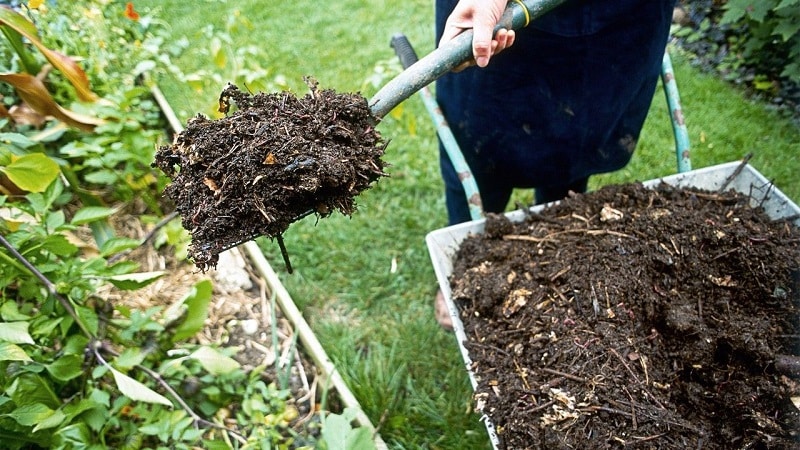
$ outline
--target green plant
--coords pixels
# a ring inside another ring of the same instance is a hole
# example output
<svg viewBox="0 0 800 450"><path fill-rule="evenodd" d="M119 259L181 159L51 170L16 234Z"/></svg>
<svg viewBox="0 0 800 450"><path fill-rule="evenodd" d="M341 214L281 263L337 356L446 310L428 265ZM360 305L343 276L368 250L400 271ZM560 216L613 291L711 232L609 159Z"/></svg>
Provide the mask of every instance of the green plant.
<svg viewBox="0 0 800 450"><path fill-rule="evenodd" d="M16 54L19 71L0 73L0 80L14 86L20 98L31 108L42 116L50 115L69 125L89 132L102 121L64 108L53 99L43 81L50 71L50 66L58 69L72 87L79 98L85 102L97 100L97 95L91 91L86 74L73 59L49 48L43 44L34 25L19 13L6 6L0 6L0 30ZM49 66L36 57L42 55ZM24 37L32 45L25 45ZM39 52L33 52L32 47Z"/></svg>
<svg viewBox="0 0 800 450"><path fill-rule="evenodd" d="M0 54L14 56L0 64L30 68L47 54L68 54L87 65L87 81L97 93L99 102L78 102L73 84L62 72L50 72L44 93L37 91L33 97L47 97L90 117L102 117L93 127L67 128L64 120L23 121L11 111L26 99L4 84L0 123L0 387L0 441L4 448L98 449L103 448L300 448L300 439L290 425L298 413L288 403L287 389L265 379L260 369L245 371L233 357L234 350L198 344L191 338L204 326L213 288L208 280L197 283L187 295L171 304L140 310L109 302L105 295L112 290L131 293L161 278L165 273L144 271L123 255L143 244L138 240L116 235L108 220L121 211L143 212L152 219L163 213L159 195L164 183L149 166L157 143L165 137L165 124L148 88L147 71L171 65L161 46L174 49L159 23L135 11L130 3L101 0L81 0L41 5L38 10L27 10L28 20L16 11L0 8L11 44L0 47ZM159 245L185 245L185 234L175 230L175 222L163 221L154 230ZM280 364L282 382L285 386L289 369ZM84 237L91 228L94 240ZM180 73L172 66L168 73Z"/></svg>
<svg viewBox="0 0 800 450"><path fill-rule="evenodd" d="M342 414L335 414L323 415L322 443L321 448L324 450L371 450L376 448L370 432L364 428L351 426L351 422L355 419L356 411L350 408L346 408Z"/></svg>
<svg viewBox="0 0 800 450"><path fill-rule="evenodd" d="M749 65L757 68L762 74L776 71L775 75L800 83L800 0L764 0L760 1L744 0L729 0L724 4L725 12L720 20L720 25L729 26L733 29L744 27L747 31L741 40L731 40L731 50L734 58L741 58Z"/></svg>

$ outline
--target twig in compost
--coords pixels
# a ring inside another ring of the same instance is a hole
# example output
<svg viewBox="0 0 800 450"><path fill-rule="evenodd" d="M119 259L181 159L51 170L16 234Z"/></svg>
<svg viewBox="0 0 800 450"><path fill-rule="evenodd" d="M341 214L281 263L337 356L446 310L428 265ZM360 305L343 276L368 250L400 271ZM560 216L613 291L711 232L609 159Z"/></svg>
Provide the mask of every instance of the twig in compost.
<svg viewBox="0 0 800 450"><path fill-rule="evenodd" d="M541 368L540 370L553 375L557 375L581 383L587 383L587 380L581 377L560 371L548 368Z"/></svg>
<svg viewBox="0 0 800 450"><path fill-rule="evenodd" d="M717 191L719 194L725 191L730 183L741 173L744 168L748 163L753 156L753 153L748 153L742 160L735 170L725 179L723 183Z"/></svg>

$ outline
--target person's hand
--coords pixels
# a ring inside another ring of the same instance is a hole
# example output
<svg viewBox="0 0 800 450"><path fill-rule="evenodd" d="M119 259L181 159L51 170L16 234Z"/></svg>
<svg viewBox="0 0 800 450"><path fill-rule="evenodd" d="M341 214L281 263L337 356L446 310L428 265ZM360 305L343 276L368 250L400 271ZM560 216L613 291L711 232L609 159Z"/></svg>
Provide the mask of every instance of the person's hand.
<svg viewBox="0 0 800 450"><path fill-rule="evenodd" d="M494 35L494 29L505 9L508 0L460 0L448 18L445 25L439 45L452 39L467 29L473 29L474 34L472 45L474 59L456 68L455 72L476 64L480 67L486 67L491 57L496 54L513 45L515 38L514 30L499 29Z"/></svg>

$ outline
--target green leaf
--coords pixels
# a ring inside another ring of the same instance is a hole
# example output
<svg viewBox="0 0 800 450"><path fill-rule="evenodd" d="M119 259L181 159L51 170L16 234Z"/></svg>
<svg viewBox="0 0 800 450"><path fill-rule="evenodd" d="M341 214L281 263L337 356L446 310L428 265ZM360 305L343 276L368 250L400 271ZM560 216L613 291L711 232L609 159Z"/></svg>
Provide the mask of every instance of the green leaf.
<svg viewBox="0 0 800 450"><path fill-rule="evenodd" d="M0 316L3 320L7 321L11 321L26 320L31 318L27 315L20 312L17 304L13 301L5 301L0 308Z"/></svg>
<svg viewBox="0 0 800 450"><path fill-rule="evenodd" d="M220 441L202 440L202 448L209 450L229 450L230 448L224 441Z"/></svg>
<svg viewBox="0 0 800 450"><path fill-rule="evenodd" d="M136 239L121 237L116 237L108 240L104 243L100 249L100 256L106 257L128 250L136 248L141 244L141 241Z"/></svg>
<svg viewBox="0 0 800 450"><path fill-rule="evenodd" d="M165 397L159 394L143 384L109 366L109 368L114 377L116 383L121 393L132 400L165 405L172 408L172 403Z"/></svg>
<svg viewBox="0 0 800 450"><path fill-rule="evenodd" d="M87 174L84 176L84 180L90 183L96 184L107 185L112 185L119 180L119 175L111 170L99 170Z"/></svg>
<svg viewBox="0 0 800 450"><path fill-rule="evenodd" d="M145 287L164 275L165 271L158 271L154 272L145 272L128 274L116 275L105 278L119 289L128 290L136 290Z"/></svg>
<svg viewBox="0 0 800 450"><path fill-rule="evenodd" d="M113 208L97 206L87 206L77 211L70 223L77 226L104 219L112 215L115 211Z"/></svg>
<svg viewBox="0 0 800 450"><path fill-rule="evenodd" d="M19 321L17 322L10 322L0 323L0 341L3 341L16 344L35 344L31 336L28 331L29 326L28 322Z"/></svg>
<svg viewBox="0 0 800 450"><path fill-rule="evenodd" d="M95 409L102 409L104 406L88 398L84 398L77 402L71 402L64 405L63 410L67 421L72 421L71 420L87 411Z"/></svg>
<svg viewBox="0 0 800 450"><path fill-rule="evenodd" d="M208 306L210 302L212 294L212 284L210 280L204 280L195 284L192 289L180 302L188 307L188 311L183 323L178 326L172 339L174 343L193 336L202 329L207 318L208 314Z"/></svg>
<svg viewBox="0 0 800 450"><path fill-rule="evenodd" d="M47 371L55 378L61 381L66 381L80 376L83 372L83 358L76 355L66 355L57 359L52 363L46 366Z"/></svg>
<svg viewBox="0 0 800 450"><path fill-rule="evenodd" d="M210 347L204 346L199 348L188 357L198 360L203 368L211 374L215 376L228 374L240 368L240 364L235 360Z"/></svg>
<svg viewBox="0 0 800 450"><path fill-rule="evenodd" d="M6 394L10 395L16 405L27 405L37 403L41 403L53 409L57 408L62 404L61 400L55 393L48 379L46 379L36 374L26 373L17 377L7 389Z"/></svg>
<svg viewBox="0 0 800 450"><path fill-rule="evenodd" d="M800 25L799 25L788 20L782 21L776 24L773 30L773 34L782 37L783 42L787 42L800 31Z"/></svg>
<svg viewBox="0 0 800 450"><path fill-rule="evenodd" d="M0 169L17 187L29 192L43 192L57 177L60 172L57 163L47 156L41 153L33 153L13 159L12 163Z"/></svg>
<svg viewBox="0 0 800 450"><path fill-rule="evenodd" d="M52 415L54 411L43 404L39 403L33 403L35 404L22 405L10 413L3 415L13 419L22 426L32 426Z"/></svg>
<svg viewBox="0 0 800 450"><path fill-rule="evenodd" d="M60 410L55 410L51 415L38 422L36 426L31 430L35 433L40 430L48 429L57 427L63 423L67 416Z"/></svg>
<svg viewBox="0 0 800 450"><path fill-rule="evenodd" d="M55 433L63 445L61 448L80 449L87 449L92 441L92 435L85 423L78 422L60 429Z"/></svg>
<svg viewBox="0 0 800 450"><path fill-rule="evenodd" d="M96 336L98 329L99 324L99 320L97 315L95 311L91 309L84 306L79 305L75 305L74 307L78 317L82 323L93 336Z"/></svg>
<svg viewBox="0 0 800 450"><path fill-rule="evenodd" d="M22 348L17 345L11 343L5 342L0 342L0 361L21 361L28 362L33 361Z"/></svg>
<svg viewBox="0 0 800 450"><path fill-rule="evenodd" d="M36 146L37 142L20 133L9 133L0 133L0 142L16 147L20 149L25 149Z"/></svg>
<svg viewBox="0 0 800 450"><path fill-rule="evenodd" d="M372 438L372 433L366 427L353 428L350 423L356 415L355 409L351 408L346 408L341 415L335 414L330 414L324 417L322 432L322 438L327 445L328 450L373 450L377 448Z"/></svg>
<svg viewBox="0 0 800 450"><path fill-rule="evenodd" d="M143 361L146 356L146 353L142 352L140 348L136 347L131 348L127 348L115 359L114 364L117 368L126 370L131 368L139 364Z"/></svg>
<svg viewBox="0 0 800 450"><path fill-rule="evenodd" d="M70 242L64 234L53 234L46 237L42 244L43 247L55 255L64 257L73 255L78 252L78 247Z"/></svg>

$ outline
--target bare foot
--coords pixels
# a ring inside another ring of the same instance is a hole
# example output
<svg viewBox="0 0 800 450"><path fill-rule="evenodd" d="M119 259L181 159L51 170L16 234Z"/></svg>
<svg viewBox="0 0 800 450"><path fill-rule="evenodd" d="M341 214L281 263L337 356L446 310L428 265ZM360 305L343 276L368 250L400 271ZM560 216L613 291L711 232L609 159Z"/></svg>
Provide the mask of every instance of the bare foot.
<svg viewBox="0 0 800 450"><path fill-rule="evenodd" d="M438 290L436 295L435 302L435 317L440 326L444 329L449 331L453 331L453 326L452 319L443 294L441 290Z"/></svg>

